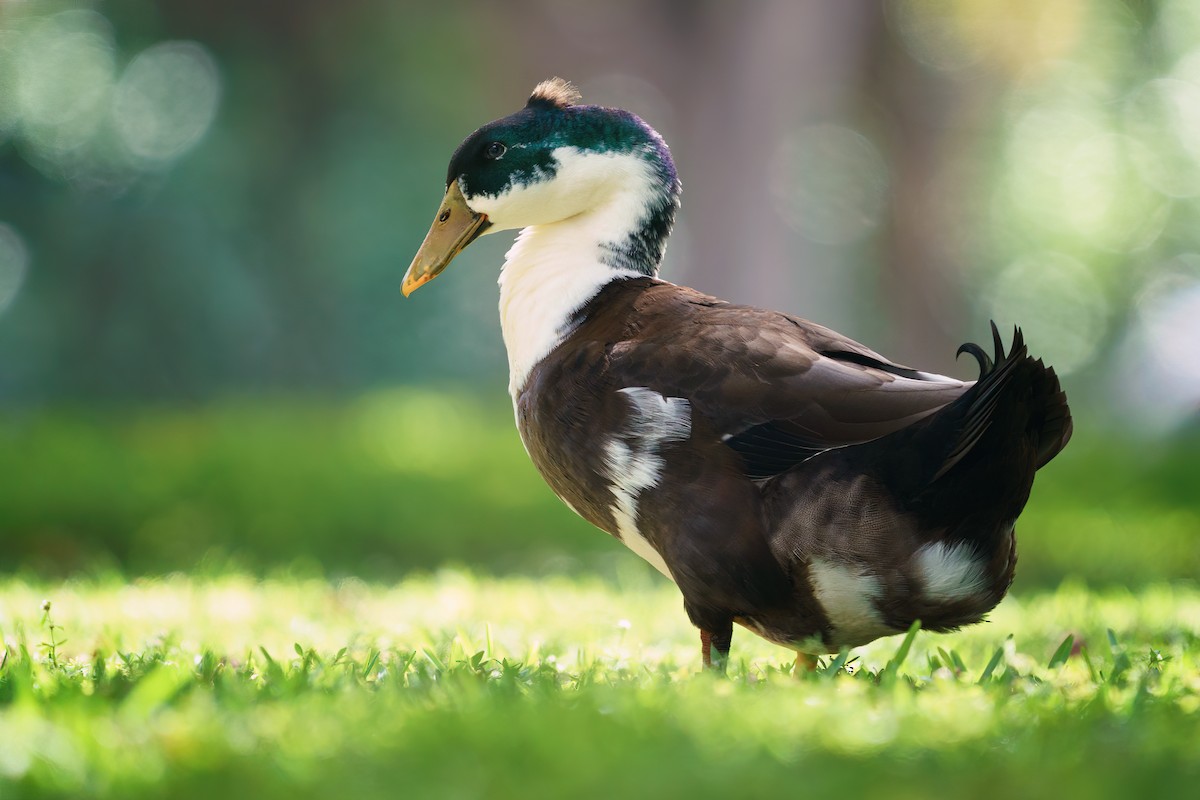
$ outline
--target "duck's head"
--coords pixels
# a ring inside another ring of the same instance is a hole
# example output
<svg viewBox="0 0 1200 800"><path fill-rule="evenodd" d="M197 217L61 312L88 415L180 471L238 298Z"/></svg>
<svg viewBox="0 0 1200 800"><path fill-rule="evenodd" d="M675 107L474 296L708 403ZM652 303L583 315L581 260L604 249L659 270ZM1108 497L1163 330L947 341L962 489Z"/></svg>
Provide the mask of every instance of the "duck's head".
<svg viewBox="0 0 1200 800"><path fill-rule="evenodd" d="M403 279L402 291L407 295L439 274L459 252L482 234L558 223L591 212L602 212L613 241L598 242L615 265L651 274L657 267L678 206L679 186L672 158L662 138L637 116L623 110L578 104L581 97L570 83L558 78L538 84L522 110L481 127L463 141L450 159L445 195L430 230Z"/></svg>

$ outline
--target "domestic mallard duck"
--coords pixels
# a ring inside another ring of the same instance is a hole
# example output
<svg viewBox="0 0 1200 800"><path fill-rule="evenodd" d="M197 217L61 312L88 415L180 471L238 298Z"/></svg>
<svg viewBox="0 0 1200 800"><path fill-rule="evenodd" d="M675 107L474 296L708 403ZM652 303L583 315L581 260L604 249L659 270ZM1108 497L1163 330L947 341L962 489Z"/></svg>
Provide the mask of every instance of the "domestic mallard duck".
<svg viewBox="0 0 1200 800"><path fill-rule="evenodd" d="M526 451L552 490L577 514L617 538L678 585L689 620L699 629L704 665L725 664L735 622L807 659L907 630L916 619L927 630L948 631L979 620L999 602L1012 582L1016 557L1014 523L1029 497L1035 472L1066 446L1073 424L1055 371L1029 356L1018 328L1007 352L993 323L993 353L971 343L958 348L980 362L979 381L966 382L905 367L825 327L786 314L725 302L656 277L682 191L668 147L656 131L628 111L583 104L571 84L555 78L537 85L522 110L477 129L451 157L442 207L402 282L406 296L441 272L454 256L481 234L521 229L500 273L500 315L518 429Z"/></svg>

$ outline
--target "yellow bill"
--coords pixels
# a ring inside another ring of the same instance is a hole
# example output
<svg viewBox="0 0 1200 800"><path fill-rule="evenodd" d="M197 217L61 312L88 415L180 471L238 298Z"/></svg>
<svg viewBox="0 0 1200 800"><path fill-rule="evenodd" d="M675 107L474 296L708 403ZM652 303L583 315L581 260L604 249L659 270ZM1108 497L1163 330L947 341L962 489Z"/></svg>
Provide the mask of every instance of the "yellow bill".
<svg viewBox="0 0 1200 800"><path fill-rule="evenodd" d="M452 261L455 256L486 229L488 222L486 215L474 212L467 205L456 180L449 186L433 223L403 279L402 292L407 297L415 290L435 277Z"/></svg>

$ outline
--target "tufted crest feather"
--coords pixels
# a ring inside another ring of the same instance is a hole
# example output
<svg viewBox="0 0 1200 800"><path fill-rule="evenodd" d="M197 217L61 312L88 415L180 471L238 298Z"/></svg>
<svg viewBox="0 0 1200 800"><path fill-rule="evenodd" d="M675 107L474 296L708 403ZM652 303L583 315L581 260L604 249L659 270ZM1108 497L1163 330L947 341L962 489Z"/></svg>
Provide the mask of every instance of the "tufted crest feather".
<svg viewBox="0 0 1200 800"><path fill-rule="evenodd" d="M534 89L527 102L527 106L539 105L547 107L562 109L579 103L583 97L573 84L566 80L558 77L554 77L538 84Z"/></svg>

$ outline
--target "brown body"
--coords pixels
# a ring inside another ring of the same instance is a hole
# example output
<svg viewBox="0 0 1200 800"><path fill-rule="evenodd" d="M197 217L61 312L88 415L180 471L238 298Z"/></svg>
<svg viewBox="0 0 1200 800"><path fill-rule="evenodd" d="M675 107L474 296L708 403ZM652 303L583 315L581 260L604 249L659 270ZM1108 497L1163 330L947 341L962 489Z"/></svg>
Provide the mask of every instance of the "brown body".
<svg viewBox="0 0 1200 800"><path fill-rule="evenodd" d="M977 621L1001 599L1012 580L1015 561L1014 521L1028 497L1034 471L1065 444L1071 422L1054 374L1013 347L1008 370L993 390L908 370L827 329L778 313L732 305L652 278L615 280L575 315L573 331L533 371L515 397L518 425L529 455L555 493L594 525L620 538L612 476L602 468L605 438L628 430L633 409L623 389L642 386L666 398L684 398L692 414L688 438L664 443L656 452L662 474L638 496L636 529L662 556L696 626L719 636L735 621L775 642L810 652L832 651L906 629L917 618L926 629L945 630ZM970 591L949 592L914 554L937 542L975 556ZM850 594L855 580L869 590L861 608Z"/></svg>

